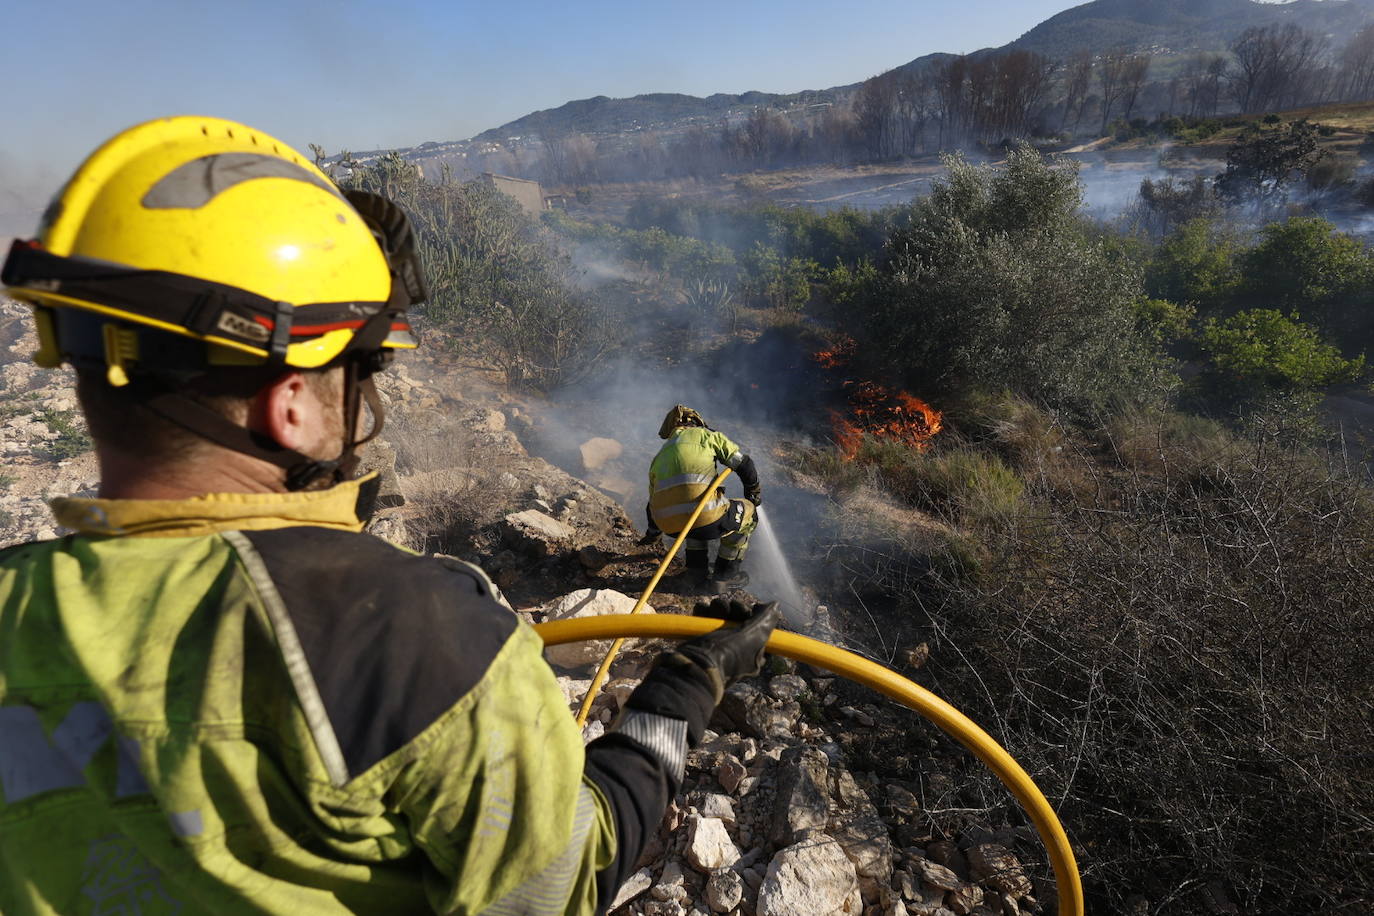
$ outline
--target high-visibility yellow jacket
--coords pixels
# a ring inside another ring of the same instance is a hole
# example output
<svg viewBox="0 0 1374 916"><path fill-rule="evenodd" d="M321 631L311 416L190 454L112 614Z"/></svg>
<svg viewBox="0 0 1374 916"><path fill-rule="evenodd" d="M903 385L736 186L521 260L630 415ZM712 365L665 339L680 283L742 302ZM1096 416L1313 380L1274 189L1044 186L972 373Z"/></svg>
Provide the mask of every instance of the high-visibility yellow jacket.
<svg viewBox="0 0 1374 916"><path fill-rule="evenodd" d="M716 463L735 469L739 468L745 457L738 446L722 433L702 427L679 427L663 445L651 463L649 473L649 512L654 523L662 532L669 534L679 533L716 476ZM705 505L693 528L702 528L715 524L725 513L730 502L721 491Z"/></svg>
<svg viewBox="0 0 1374 916"><path fill-rule="evenodd" d="M57 500L56 517L78 534L0 551L0 914L200 913L309 914L377 913L588 914L604 910L675 790L646 750L621 734L584 747L534 632L493 598L489 581L473 566L410 554L359 531L356 482L324 491L276 495L218 494L182 501Z"/></svg>

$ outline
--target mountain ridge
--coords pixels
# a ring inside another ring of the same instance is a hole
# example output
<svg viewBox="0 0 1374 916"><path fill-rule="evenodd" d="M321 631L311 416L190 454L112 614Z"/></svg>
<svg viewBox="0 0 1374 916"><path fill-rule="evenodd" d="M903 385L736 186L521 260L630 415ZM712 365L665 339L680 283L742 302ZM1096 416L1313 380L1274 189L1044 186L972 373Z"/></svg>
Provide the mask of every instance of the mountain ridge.
<svg viewBox="0 0 1374 916"><path fill-rule="evenodd" d="M1014 49L1026 50L1061 59L1083 48L1098 51L1120 47L1167 55L1222 50L1247 27L1292 22L1324 35L1349 35L1374 18L1374 0L1296 0L1286 3L1266 3L1255 0L1093 0L1054 14L1008 44L972 52L974 56ZM784 94L752 91L695 96L683 93L661 92L614 98L603 95L569 101L560 106L538 110L473 136L470 140L424 144L427 148L469 143L500 144L513 138L544 139L577 133L600 136L656 129L682 130L741 119L757 106L787 109L845 101L862 82ZM913 72L955 55L935 51L883 72Z"/></svg>

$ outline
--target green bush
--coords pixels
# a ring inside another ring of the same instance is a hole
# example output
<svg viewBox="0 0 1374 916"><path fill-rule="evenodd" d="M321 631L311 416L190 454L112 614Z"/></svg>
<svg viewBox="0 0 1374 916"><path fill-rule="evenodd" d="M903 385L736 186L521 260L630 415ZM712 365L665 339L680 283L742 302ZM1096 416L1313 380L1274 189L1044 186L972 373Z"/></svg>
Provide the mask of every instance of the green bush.
<svg viewBox="0 0 1374 916"><path fill-rule="evenodd" d="M1364 357L1345 360L1336 348L1322 341L1316 329L1273 309L1254 309L1241 312L1223 321L1209 320L1201 330L1202 347L1209 357L1213 371L1222 375L1238 387L1288 391L1311 390L1358 379L1364 372Z"/></svg>
<svg viewBox="0 0 1374 916"><path fill-rule="evenodd" d="M84 422L77 411L69 410L45 409L37 413L36 418L46 424L50 430L57 434L56 438L48 441L45 447L46 455L53 460L59 461L69 459L86 453L92 450L93 444L84 426Z"/></svg>
<svg viewBox="0 0 1374 916"><path fill-rule="evenodd" d="M1081 187L1072 164L1046 161L1036 150L1022 145L1009 156L1004 170L974 167L958 158L947 159L947 176L919 206L911 225L894 233L888 242L886 263L839 319L871 354L923 395L965 395L975 390L1011 390L1035 402L1088 414L1116 402L1148 402L1163 396L1172 384L1157 345L1139 319L1135 306L1143 294L1139 269L1104 239L1089 234L1080 218Z"/></svg>
<svg viewBox="0 0 1374 916"><path fill-rule="evenodd" d="M1192 306L1204 314L1216 312L1227 306L1241 282L1238 247L1234 240L1213 220L1202 218L1185 222L1157 246L1147 264L1145 272L1145 290L1150 297Z"/></svg>
<svg viewBox="0 0 1374 916"><path fill-rule="evenodd" d="M1144 298L1135 303L1137 314L1150 336L1160 343L1167 344L1188 339L1192 334L1192 323L1196 316L1196 308L1186 304L1181 305L1167 300Z"/></svg>
<svg viewBox="0 0 1374 916"><path fill-rule="evenodd" d="M1264 226L1259 243L1240 259L1245 280L1239 294L1246 304L1296 313L1304 320L1321 326L1331 337L1344 342L1353 353L1367 348L1374 325L1371 319L1371 286L1374 282L1374 261L1362 241L1339 231L1326 219L1302 217Z"/></svg>

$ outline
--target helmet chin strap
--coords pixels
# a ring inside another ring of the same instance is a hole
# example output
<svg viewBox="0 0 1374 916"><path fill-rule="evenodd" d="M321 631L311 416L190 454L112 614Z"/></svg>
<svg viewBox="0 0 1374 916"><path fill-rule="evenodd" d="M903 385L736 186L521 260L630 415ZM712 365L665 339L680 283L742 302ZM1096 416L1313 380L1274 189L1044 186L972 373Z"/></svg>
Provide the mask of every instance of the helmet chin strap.
<svg viewBox="0 0 1374 916"><path fill-rule="evenodd" d="M285 486L290 491L304 490L327 480L332 485L351 479L358 465L357 449L380 434L384 423L384 410L377 394L370 367L364 365L366 358L351 358L345 366L345 433L342 451L334 459L318 459L280 445L263 435L235 423L216 411L170 388L155 392L143 402L143 406L160 417L223 447L276 465L286 471ZM373 426L365 438L356 438L361 403L366 403L373 416Z"/></svg>

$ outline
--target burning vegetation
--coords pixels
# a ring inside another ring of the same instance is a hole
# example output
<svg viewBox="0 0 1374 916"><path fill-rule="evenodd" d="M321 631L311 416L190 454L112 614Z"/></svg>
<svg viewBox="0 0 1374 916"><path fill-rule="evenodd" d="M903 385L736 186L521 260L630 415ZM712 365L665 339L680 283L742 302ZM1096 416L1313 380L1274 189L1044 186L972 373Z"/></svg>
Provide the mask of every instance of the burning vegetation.
<svg viewBox="0 0 1374 916"><path fill-rule="evenodd" d="M831 417L834 440L846 461L856 458L865 436L902 443L918 450L925 450L942 427L942 414L912 394L868 380L847 379L843 383L848 393L849 415L832 410ZM831 347L813 353L813 360L828 370L842 370L852 361L857 343L847 336Z"/></svg>

